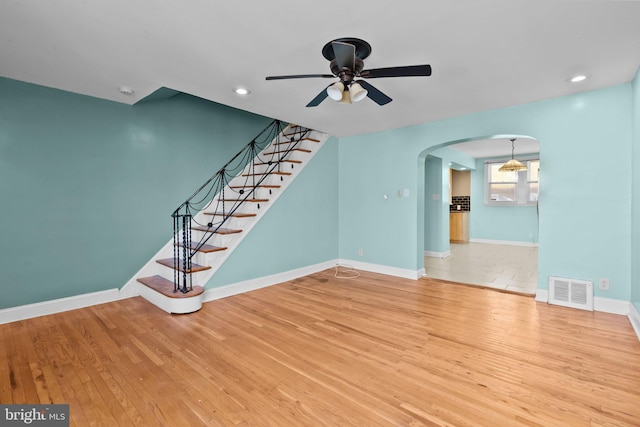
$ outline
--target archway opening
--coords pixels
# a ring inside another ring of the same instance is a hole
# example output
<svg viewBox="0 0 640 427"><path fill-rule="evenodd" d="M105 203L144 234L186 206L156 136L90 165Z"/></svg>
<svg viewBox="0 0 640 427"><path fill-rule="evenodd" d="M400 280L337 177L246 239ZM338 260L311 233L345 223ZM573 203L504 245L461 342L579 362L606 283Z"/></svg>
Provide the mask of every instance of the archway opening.
<svg viewBox="0 0 640 427"><path fill-rule="evenodd" d="M538 287L539 229L539 186L540 145L537 139L524 135L505 134L485 136L448 141L425 150L419 156L421 186L424 194L418 208L419 231L424 234L417 239L422 242L420 253L424 260L425 276L432 278L525 294L534 295ZM527 170L499 176L497 169L512 157L521 160L528 166Z"/></svg>

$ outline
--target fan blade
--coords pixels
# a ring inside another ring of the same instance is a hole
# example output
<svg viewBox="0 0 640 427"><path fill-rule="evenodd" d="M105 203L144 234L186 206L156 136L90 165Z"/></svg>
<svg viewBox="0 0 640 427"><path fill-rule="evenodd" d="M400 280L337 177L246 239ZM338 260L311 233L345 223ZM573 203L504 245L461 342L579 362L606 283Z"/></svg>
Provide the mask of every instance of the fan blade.
<svg viewBox="0 0 640 427"><path fill-rule="evenodd" d="M348 68L349 70L353 70L355 66L355 46L351 44L340 42L332 42L333 51L335 56L336 64L340 69L344 68Z"/></svg>
<svg viewBox="0 0 640 427"><path fill-rule="evenodd" d="M430 65L416 65L412 66L408 66L392 67L364 70L360 73L360 77L365 78L399 77L418 76L430 76L432 71Z"/></svg>
<svg viewBox="0 0 640 427"><path fill-rule="evenodd" d="M325 88L312 100L305 106L308 107L315 107L319 105L324 99L328 97L328 94L326 88Z"/></svg>
<svg viewBox="0 0 640 427"><path fill-rule="evenodd" d="M386 95L366 81L362 80L358 80L357 83L359 83L363 88L367 90L367 96L379 105L385 105L392 101L392 99Z"/></svg>
<svg viewBox="0 0 640 427"><path fill-rule="evenodd" d="M266 77L266 80L276 80L289 79L312 78L335 78L335 76L331 74L305 74L301 75L292 75L274 76L270 76Z"/></svg>

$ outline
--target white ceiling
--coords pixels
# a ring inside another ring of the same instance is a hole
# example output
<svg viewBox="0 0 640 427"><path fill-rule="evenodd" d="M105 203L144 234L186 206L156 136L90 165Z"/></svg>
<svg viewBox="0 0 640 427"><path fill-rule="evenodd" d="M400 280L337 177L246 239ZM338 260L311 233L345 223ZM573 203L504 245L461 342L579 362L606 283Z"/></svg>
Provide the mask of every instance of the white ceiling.
<svg viewBox="0 0 640 427"><path fill-rule="evenodd" d="M474 158L487 158L504 156L512 154L512 149L511 138L503 138L498 137L490 139L477 140L459 143L448 147L462 152ZM513 151L514 156L529 154L539 153L540 149L538 141L532 138L526 137L514 138Z"/></svg>
<svg viewBox="0 0 640 427"><path fill-rule="evenodd" d="M640 65L640 1L484 1L419 0L398 2L352 0L347 3L302 2L297 0L246 1L63 0L1 0L0 5L0 76L16 79L133 105L163 86L251 112L308 126L340 136L369 133L630 82ZM329 73L328 63L320 53L325 43L339 37L359 37L371 43L373 53L365 61L365 69L400 65L429 64L434 68L432 77L382 78L369 81L394 100L382 108L369 99L353 105L341 105L328 99L316 108L304 108L331 80L319 79L265 81L265 75ZM591 76L580 84L570 84L567 79L578 72ZM238 86L250 88L251 94L242 98L231 91ZM131 87L135 94L126 97L119 92L119 86Z"/></svg>

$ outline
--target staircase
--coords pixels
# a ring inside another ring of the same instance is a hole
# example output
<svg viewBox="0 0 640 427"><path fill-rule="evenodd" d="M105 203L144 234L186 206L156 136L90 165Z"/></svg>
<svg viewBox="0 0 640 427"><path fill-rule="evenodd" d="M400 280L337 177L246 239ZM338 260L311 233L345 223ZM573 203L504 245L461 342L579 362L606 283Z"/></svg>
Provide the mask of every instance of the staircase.
<svg viewBox="0 0 640 427"><path fill-rule="evenodd" d="M189 313L201 309L205 285L324 143L329 135L294 125L285 125L275 120L221 169L215 174L172 214L174 221L174 237L121 289L121 295L131 296L140 295L162 309L170 313Z"/></svg>

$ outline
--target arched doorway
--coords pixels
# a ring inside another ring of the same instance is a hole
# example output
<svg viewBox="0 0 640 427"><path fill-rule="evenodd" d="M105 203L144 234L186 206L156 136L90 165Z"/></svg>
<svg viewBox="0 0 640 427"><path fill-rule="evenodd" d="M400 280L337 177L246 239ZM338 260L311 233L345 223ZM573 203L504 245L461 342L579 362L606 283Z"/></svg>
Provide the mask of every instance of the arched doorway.
<svg viewBox="0 0 640 427"><path fill-rule="evenodd" d="M540 147L536 138L520 135L493 135L488 137L468 138L445 142L422 152L420 158L424 163L424 192L423 203L418 209L424 213L424 256L425 276L443 280L470 284L513 292L534 295L538 286L538 231L539 227L538 190ZM512 155L521 160L529 167L526 171L504 174L497 171ZM467 176L466 194L456 194L464 185L456 187L456 176ZM459 223L464 223L467 234L462 240L453 233Z"/></svg>

